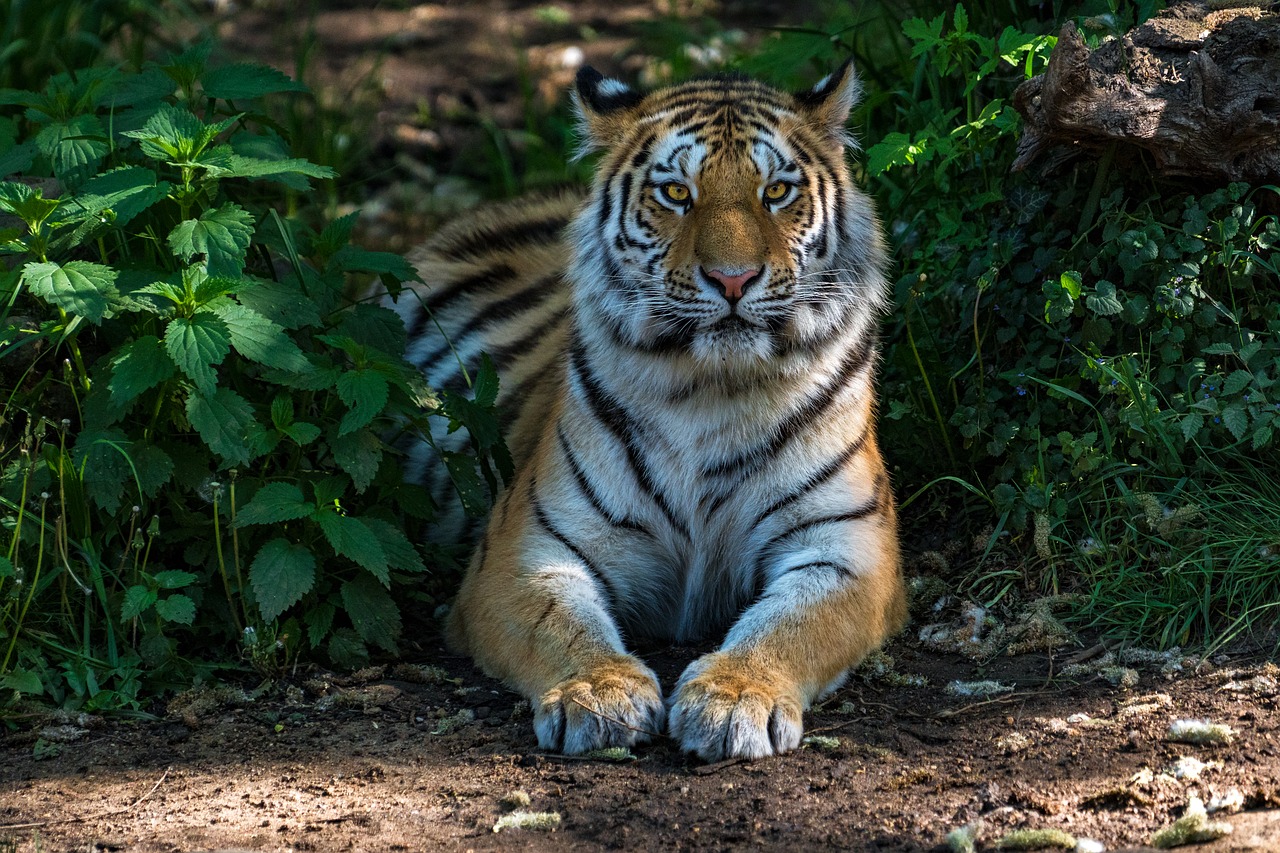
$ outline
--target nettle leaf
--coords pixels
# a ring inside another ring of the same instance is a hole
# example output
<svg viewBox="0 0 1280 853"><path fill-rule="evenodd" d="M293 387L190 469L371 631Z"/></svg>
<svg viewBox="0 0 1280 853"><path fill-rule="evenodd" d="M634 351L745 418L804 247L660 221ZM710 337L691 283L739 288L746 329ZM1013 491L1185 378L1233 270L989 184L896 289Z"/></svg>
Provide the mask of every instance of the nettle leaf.
<svg viewBox="0 0 1280 853"><path fill-rule="evenodd" d="M1223 388L1223 392L1230 395L1239 393L1252 383L1254 378L1252 374L1244 370L1236 370L1226 378Z"/></svg>
<svg viewBox="0 0 1280 853"><path fill-rule="evenodd" d="M482 353L481 364L479 369L476 373L473 389L473 398L475 403L481 406L488 407L495 405L499 389L499 377L495 366L488 353Z"/></svg>
<svg viewBox="0 0 1280 853"><path fill-rule="evenodd" d="M130 444L128 438L120 429L106 430L84 429L77 437L72 456L73 463L81 471L81 479L85 492L92 501L108 513L115 513L121 505L126 484L131 477L131 468L127 454Z"/></svg>
<svg viewBox="0 0 1280 853"><path fill-rule="evenodd" d="M487 489L476 468L476 460L468 455L445 451L440 453L452 482L467 515L474 517L480 517L486 514L489 510Z"/></svg>
<svg viewBox="0 0 1280 853"><path fill-rule="evenodd" d="M66 200L59 212L59 222L69 222L96 217L109 210L115 226L124 226L140 213L166 197L171 186L168 182L160 181L153 170L137 166L126 166L103 173L87 181L74 196Z"/></svg>
<svg viewBox="0 0 1280 853"><path fill-rule="evenodd" d="M174 594L167 598L158 600L155 604L155 612L167 621L190 626L194 621L196 610L195 605L191 598L183 594Z"/></svg>
<svg viewBox="0 0 1280 853"><path fill-rule="evenodd" d="M258 178L278 181L292 186L296 185L298 177L310 177L324 180L335 178L337 174L332 168L315 164L302 158L265 159L230 153L218 161L219 177L232 178Z"/></svg>
<svg viewBox="0 0 1280 853"><path fill-rule="evenodd" d="M165 570L156 573L152 578L159 588L171 590L189 586L197 582L198 576L190 572L178 570Z"/></svg>
<svg viewBox="0 0 1280 853"><path fill-rule="evenodd" d="M172 459L165 451L154 445L144 445L135 443L131 450L131 454L140 490L145 497L152 498L171 480L175 465Z"/></svg>
<svg viewBox="0 0 1280 853"><path fill-rule="evenodd" d="M332 626L333 619L336 613L336 606L327 602L322 602L306 611L303 616L303 621L307 629L309 643L313 649L318 647L330 630Z"/></svg>
<svg viewBox="0 0 1280 853"><path fill-rule="evenodd" d="M242 283L236 294L237 300L243 305L253 310L286 329L294 329L321 324L321 315L313 302L295 282L281 282L259 279L250 279L251 284L246 286Z"/></svg>
<svg viewBox="0 0 1280 853"><path fill-rule="evenodd" d="M43 190L22 183L5 181L0 183L0 211L10 213L21 219L32 229L47 219L61 204L60 199L43 199Z"/></svg>
<svg viewBox="0 0 1280 853"><path fill-rule="evenodd" d="M305 92L310 91L306 85L289 77L277 69L260 64L240 63L225 66L211 70L204 74L200 81L205 96L229 101L257 98L267 94L283 92Z"/></svg>
<svg viewBox="0 0 1280 853"><path fill-rule="evenodd" d="M156 592L143 585L135 585L128 588L121 606L121 621L126 622L141 615L157 601L158 597Z"/></svg>
<svg viewBox="0 0 1280 853"><path fill-rule="evenodd" d="M123 406L147 391L172 377L178 370L158 338L148 335L136 339L121 348L111 362L112 371L108 386L113 402L118 406Z"/></svg>
<svg viewBox="0 0 1280 853"><path fill-rule="evenodd" d="M1179 427L1185 441L1190 442L1194 439L1204 424L1204 416L1190 413L1181 418L1179 422Z"/></svg>
<svg viewBox="0 0 1280 853"><path fill-rule="evenodd" d="M143 153L148 157L166 162L185 162L194 154L196 143L206 125L189 110L165 103L148 119L141 129L122 132L122 136L138 139Z"/></svg>
<svg viewBox="0 0 1280 853"><path fill-rule="evenodd" d="M46 125L34 139L36 149L42 154L49 158L55 176L67 186L75 186L94 174L109 150L105 131L100 120L95 115L80 115L67 120Z"/></svg>
<svg viewBox="0 0 1280 853"><path fill-rule="evenodd" d="M891 132L884 135L881 141L867 149L867 169L869 176L875 177L895 167L913 163L926 151L926 146L920 142L913 142L909 135L899 132Z"/></svg>
<svg viewBox="0 0 1280 853"><path fill-rule="evenodd" d="M300 489L291 483L276 482L264 485L254 496L252 500L238 511L235 523L236 527L265 524L273 524L306 517L315 512L315 504L305 500Z"/></svg>
<svg viewBox="0 0 1280 853"><path fill-rule="evenodd" d="M164 342L166 351L176 364L192 381L203 395L212 396L216 383L216 373L211 366L221 363L230 351L230 333L224 321L210 311L198 311L191 319L179 317L170 321L166 329Z"/></svg>
<svg viewBox="0 0 1280 853"><path fill-rule="evenodd" d="M1266 447L1271 443L1273 436L1273 428L1269 425L1264 425L1255 430L1252 440L1252 449L1255 451Z"/></svg>
<svg viewBox="0 0 1280 853"><path fill-rule="evenodd" d="M29 263L23 267L23 280L35 295L71 314L82 317L97 325L107 314L112 301L119 296L115 284L117 272L108 266L84 261L70 261L63 265L52 263Z"/></svg>
<svg viewBox="0 0 1280 853"><path fill-rule="evenodd" d="M236 204L229 202L218 208L206 211L198 219L182 221L169 235L168 244L173 253L185 262L189 262L197 255L205 255L203 267L212 276L237 276L243 271L246 254L252 238L254 217Z"/></svg>
<svg viewBox="0 0 1280 853"><path fill-rule="evenodd" d="M346 245L336 252L331 261L335 268L345 271L358 271L376 274L393 295L398 292L400 283L407 281L422 281L415 267L401 255L393 253L366 250L350 245Z"/></svg>
<svg viewBox="0 0 1280 853"><path fill-rule="evenodd" d="M1243 439L1248 429L1249 417L1247 412L1242 405L1237 403L1231 405L1224 409L1221 416L1223 423L1236 440Z"/></svg>
<svg viewBox="0 0 1280 853"><path fill-rule="evenodd" d="M311 551L302 545L291 543L282 538L276 538L263 545L250 566L250 580L258 606L264 620L271 622L310 591L316 582L316 560Z"/></svg>
<svg viewBox="0 0 1280 853"><path fill-rule="evenodd" d="M387 557L376 535L359 518L342 515L330 507L320 507L312 516L337 554L353 561L373 574L385 585L389 585L389 569Z"/></svg>
<svg viewBox="0 0 1280 853"><path fill-rule="evenodd" d="M372 576L362 574L342 585L341 594L343 605L357 632L363 640L393 653L397 650L396 640L401 630L401 619L395 600Z"/></svg>
<svg viewBox="0 0 1280 853"><path fill-rule="evenodd" d="M378 537L385 552L391 568L406 572L419 573L428 571L421 557L401 528L379 518L365 517L364 522Z"/></svg>
<svg viewBox="0 0 1280 853"><path fill-rule="evenodd" d="M188 419L208 447L221 458L226 465L244 464L250 461L251 455L246 440L249 430L256 425L251 405L236 393L226 388L219 388L211 398L197 392L189 394L186 409Z"/></svg>
<svg viewBox="0 0 1280 853"><path fill-rule="evenodd" d="M373 369L355 369L342 374L337 380L336 389L340 399L351 408L343 417L338 432L339 436L346 435L369 424L384 408L388 400L389 388L386 378Z"/></svg>
<svg viewBox="0 0 1280 853"><path fill-rule="evenodd" d="M215 313L225 322L230 334L230 343L242 356L256 362L276 368L299 373L310 371L312 366L296 343L286 335L281 327L249 308L235 303L227 303L215 309Z"/></svg>
<svg viewBox="0 0 1280 853"><path fill-rule="evenodd" d="M31 166L34 161L37 152L33 141L28 141L23 143L6 147L0 145L0 175L24 174Z"/></svg>
<svg viewBox="0 0 1280 853"><path fill-rule="evenodd" d="M375 347L383 352L396 356L403 356L408 341L404 323L400 316L390 309L380 305L362 303L342 312L337 330L360 344Z"/></svg>
<svg viewBox="0 0 1280 853"><path fill-rule="evenodd" d="M361 429L351 433L330 437L329 444L336 462L352 479L353 485L358 493L363 492L373 480L382 458L383 448L381 440L370 429Z"/></svg>

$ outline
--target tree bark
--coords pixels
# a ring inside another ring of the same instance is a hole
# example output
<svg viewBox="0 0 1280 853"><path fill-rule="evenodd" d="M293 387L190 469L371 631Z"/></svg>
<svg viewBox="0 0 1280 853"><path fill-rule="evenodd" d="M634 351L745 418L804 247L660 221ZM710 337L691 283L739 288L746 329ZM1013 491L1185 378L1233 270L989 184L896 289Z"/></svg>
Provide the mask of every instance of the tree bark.
<svg viewBox="0 0 1280 853"><path fill-rule="evenodd" d="M1023 83L1015 92L1014 105L1026 120L1013 169L1021 170L1051 153L1068 157L1073 149L1103 149L1115 143L1147 150L1157 173L1218 181L1280 182L1280 15L1275 4L1240 3L1235 0L1194 0L1178 3L1121 37L1109 39L1092 51L1074 22L1064 25L1045 72Z"/></svg>

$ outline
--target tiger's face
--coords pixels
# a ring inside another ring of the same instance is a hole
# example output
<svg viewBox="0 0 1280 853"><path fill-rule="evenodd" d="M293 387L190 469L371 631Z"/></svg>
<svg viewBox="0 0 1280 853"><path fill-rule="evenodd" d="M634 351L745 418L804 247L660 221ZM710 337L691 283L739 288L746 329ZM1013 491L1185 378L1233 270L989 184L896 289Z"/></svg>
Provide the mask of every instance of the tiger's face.
<svg viewBox="0 0 1280 853"><path fill-rule="evenodd" d="M852 185L845 162L845 121L857 95L857 81L848 66L810 91L795 96L737 77L703 79L642 95L587 68L578 77L578 97L589 146L605 148L588 210L576 221L576 245L588 247L579 257L579 282L596 281L596 287L577 294L622 343L642 349L687 353L704 364L723 366L763 364L834 334L861 296L858 283L878 256L877 230L869 201Z"/></svg>

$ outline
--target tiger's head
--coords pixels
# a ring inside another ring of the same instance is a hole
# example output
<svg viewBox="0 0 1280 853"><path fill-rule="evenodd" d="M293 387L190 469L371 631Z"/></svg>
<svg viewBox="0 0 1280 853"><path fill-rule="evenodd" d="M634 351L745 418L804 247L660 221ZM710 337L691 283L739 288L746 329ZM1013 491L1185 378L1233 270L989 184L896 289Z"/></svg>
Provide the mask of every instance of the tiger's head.
<svg viewBox="0 0 1280 853"><path fill-rule="evenodd" d="M736 75L704 78L649 92L639 92L588 67L578 73L576 89L584 153L603 149L590 200L573 225L576 295L579 310L624 346L660 353L683 353L706 366L719 368L778 363L787 355L808 350L873 316L882 303L884 250L871 201L852 184L844 154L851 140L844 126L861 90L850 62L809 90L791 94Z"/></svg>

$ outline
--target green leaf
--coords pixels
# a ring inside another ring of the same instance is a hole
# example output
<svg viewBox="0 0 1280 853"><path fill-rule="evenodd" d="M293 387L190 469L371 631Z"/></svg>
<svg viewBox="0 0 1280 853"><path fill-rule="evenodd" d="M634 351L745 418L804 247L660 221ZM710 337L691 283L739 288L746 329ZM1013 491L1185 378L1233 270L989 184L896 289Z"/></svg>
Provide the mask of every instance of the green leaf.
<svg viewBox="0 0 1280 853"><path fill-rule="evenodd" d="M134 462L134 468L138 481L138 485L143 495L148 498L154 498L171 479L174 468L173 460L165 451L154 445L135 443L131 449L131 455Z"/></svg>
<svg viewBox="0 0 1280 853"><path fill-rule="evenodd" d="M168 590L179 589L196 584L198 576L190 572L178 570L165 570L156 573L153 578L159 588Z"/></svg>
<svg viewBox="0 0 1280 853"><path fill-rule="evenodd" d="M282 538L277 538L268 542L259 550L250 567L250 580L263 620L271 622L311 590L316 581L316 560L311 551L304 546L291 543Z"/></svg>
<svg viewBox="0 0 1280 853"><path fill-rule="evenodd" d="M1273 436L1273 428L1269 425L1265 425L1260 427L1254 432L1252 440L1252 449L1256 451L1265 448L1271 443Z"/></svg>
<svg viewBox="0 0 1280 853"><path fill-rule="evenodd" d="M118 227L124 226L140 213L167 196L171 184L159 180L155 172L144 167L130 166L107 171L87 181L74 196L67 199L59 212L59 221L67 222L96 217L109 212L111 221Z"/></svg>
<svg viewBox="0 0 1280 853"><path fill-rule="evenodd" d="M389 585L389 578L387 557L375 534L358 518L343 515L329 507L320 507L312 516L337 554L350 559L372 573L385 585Z"/></svg>
<svg viewBox="0 0 1280 853"><path fill-rule="evenodd" d="M128 588L121 606L121 621L126 622L141 615L159 599L156 592L143 585L135 585Z"/></svg>
<svg viewBox="0 0 1280 853"><path fill-rule="evenodd" d="M365 524L378 538L387 556L388 563L391 568L404 572L421 573L427 570L421 557L401 528L379 518L367 517L363 519Z"/></svg>
<svg viewBox="0 0 1280 853"><path fill-rule="evenodd" d="M147 391L172 377L178 369L159 340L155 336L147 335L138 338L122 347L111 362L112 371L108 386L113 402L122 407Z"/></svg>
<svg viewBox="0 0 1280 853"><path fill-rule="evenodd" d="M230 351L230 333L223 319L208 311L199 311L190 319L179 317L170 321L166 329L164 342L166 350L174 362L192 381L204 396L212 396L216 383L216 373L211 366L221 363Z"/></svg>
<svg viewBox="0 0 1280 853"><path fill-rule="evenodd" d="M338 250L330 262L335 268L345 271L359 271L377 274L390 289L401 282L410 281L422 281L415 267L401 255L388 252L371 251L348 245Z"/></svg>
<svg viewBox="0 0 1280 853"><path fill-rule="evenodd" d="M1243 370L1236 370L1226 378L1223 388L1223 393L1230 395L1236 394L1240 392L1250 385L1253 381L1253 375L1247 371Z"/></svg>
<svg viewBox="0 0 1280 853"><path fill-rule="evenodd" d="M441 456L466 514L473 517L481 517L489 511L488 492L477 471L475 458L468 455L451 452L441 452Z"/></svg>
<svg viewBox="0 0 1280 853"><path fill-rule="evenodd" d="M188 419L208 447L221 458L226 465L244 464L250 461L251 455L246 440L249 429L256 424L251 405L235 392L225 388L219 388L211 398L196 392L190 394L187 401L186 411Z"/></svg>
<svg viewBox="0 0 1280 853"><path fill-rule="evenodd" d="M1237 403L1231 405L1224 409L1221 416L1223 423L1237 440L1243 439L1247 431L1249 420L1248 414L1242 405Z"/></svg>
<svg viewBox="0 0 1280 853"><path fill-rule="evenodd" d="M333 620L336 613L336 606L327 602L323 602L311 608L303 615L303 621L307 629L309 643L313 649L319 646L331 629Z"/></svg>
<svg viewBox="0 0 1280 853"><path fill-rule="evenodd" d="M342 374L337 380L336 387L339 398L351 408L343 417L339 429L339 436L348 434L367 425L380 413L387 403L389 390L387 379L373 369L355 369Z"/></svg>
<svg viewBox="0 0 1280 853"><path fill-rule="evenodd" d="M105 131L99 119L93 115L81 115L45 126L35 138L35 148L49 159L55 176L67 186L76 186L94 174L102 160L109 151Z"/></svg>
<svg viewBox="0 0 1280 853"><path fill-rule="evenodd" d="M403 356L406 348L407 336L404 323L400 316L390 309L380 305L361 303L341 313L337 330L356 342L395 356Z"/></svg>
<svg viewBox="0 0 1280 853"><path fill-rule="evenodd" d="M156 613L167 621L190 626L194 621L196 610L193 600L184 594L173 594L167 598L158 600L155 604Z"/></svg>
<svg viewBox="0 0 1280 853"><path fill-rule="evenodd" d="M33 141L29 141L6 148L0 147L0 176L26 173L34 161L37 152Z"/></svg>
<svg viewBox="0 0 1280 853"><path fill-rule="evenodd" d="M966 33L968 30L969 21L967 13L963 5L957 4L954 10L954 23L955 31L960 34Z"/></svg>
<svg viewBox="0 0 1280 853"><path fill-rule="evenodd" d="M481 406L490 407L495 405L499 389L499 379L495 365L487 353L482 353L481 364L476 373L473 389L473 398L475 403Z"/></svg>
<svg viewBox="0 0 1280 853"><path fill-rule="evenodd" d="M93 502L109 513L115 513L121 505L126 483L132 472L126 453L131 443L121 430L115 428L107 430L84 429L77 437L72 457L76 466L81 472L81 478L86 493Z"/></svg>
<svg viewBox="0 0 1280 853"><path fill-rule="evenodd" d="M309 89L300 82L292 79L275 68L259 64L239 63L225 66L208 71L200 80L204 93L208 97L230 101L257 98L267 94L282 92L305 92Z"/></svg>
<svg viewBox="0 0 1280 853"><path fill-rule="evenodd" d="M282 328L251 309L235 303L227 303L215 309L215 313L223 320L229 331L231 345L244 357L264 365L297 373L308 372L313 368L296 343L284 333Z"/></svg>
<svg viewBox="0 0 1280 853"><path fill-rule="evenodd" d="M322 319L315 305L295 282L285 281L279 282L252 278L248 287L242 286L236 293L237 300L243 305L253 310L286 329L296 329L308 326L318 326Z"/></svg>
<svg viewBox="0 0 1280 853"><path fill-rule="evenodd" d="M23 269L23 279L34 294L69 313L86 319L97 325L107 314L112 300L119 295L115 285L116 271L107 266L85 261L70 261L61 266L55 263L27 263Z"/></svg>
<svg viewBox="0 0 1280 853"><path fill-rule="evenodd" d="M1187 414L1182 417L1179 422L1179 427L1185 441L1190 442L1194 439L1204 424L1204 416L1196 414Z"/></svg>
<svg viewBox="0 0 1280 853"><path fill-rule="evenodd" d="M292 397L285 393L280 393L273 399L271 407L271 417L273 425L278 429L283 429L293 423L295 415L294 403Z"/></svg>
<svg viewBox="0 0 1280 853"><path fill-rule="evenodd" d="M373 480L382 458L383 448L381 440L370 429L360 429L352 433L335 435L329 442L336 463L350 476L357 492L363 492Z"/></svg>
<svg viewBox="0 0 1280 853"><path fill-rule="evenodd" d="M867 149L867 172L870 177L875 177L895 167L912 164L925 150L922 144L912 142L910 135L899 132L891 132L885 134L879 142Z"/></svg>
<svg viewBox="0 0 1280 853"><path fill-rule="evenodd" d="M235 526L244 527L252 525L271 524L307 517L315 510L315 504L304 500L301 490L291 483L275 482L264 485L254 496L252 500L238 511Z"/></svg>
<svg viewBox="0 0 1280 853"><path fill-rule="evenodd" d="M41 695L44 691L42 683L37 673L24 670L15 670L0 678L0 686L10 690L31 695Z"/></svg>
<svg viewBox="0 0 1280 853"><path fill-rule="evenodd" d="M212 276L237 276L243 271L246 254L252 238L254 220L252 215L235 204L229 202L218 208L206 211L197 220L185 220L172 230L168 238L168 246L182 261L189 262L197 255L205 255L203 267Z"/></svg>
<svg viewBox="0 0 1280 853"><path fill-rule="evenodd" d="M209 164L216 167L217 176L221 178L260 178L282 182L292 186L300 176L322 179L332 179L338 175L332 168L315 164L302 158L268 159L244 156L226 151L216 161Z"/></svg>
<svg viewBox="0 0 1280 853"><path fill-rule="evenodd" d="M369 655L367 647L354 630L347 628L339 628L330 636L327 648L328 653L335 666L343 669L352 670L368 664Z"/></svg>
<svg viewBox="0 0 1280 853"><path fill-rule="evenodd" d="M185 163L195 154L197 142L206 126L190 110L165 103L147 121L140 130L122 132L122 136L138 139L143 153L148 157L165 162Z"/></svg>
<svg viewBox="0 0 1280 853"><path fill-rule="evenodd" d="M6 181L0 183L0 211L11 213L21 219L33 230L47 219L61 204L60 199L45 199L41 188L34 188L23 183Z"/></svg>
<svg viewBox="0 0 1280 853"><path fill-rule="evenodd" d="M320 436L321 432L320 428L308 422L294 422L294 423L280 430L284 434L300 446L304 446L310 443Z"/></svg>
<svg viewBox="0 0 1280 853"><path fill-rule="evenodd" d="M395 600L372 576L362 574L342 585L341 594L344 608L361 638L365 641L394 653L396 649L396 640L401 630L400 616Z"/></svg>
<svg viewBox="0 0 1280 853"><path fill-rule="evenodd" d="M1059 279L1062 289L1069 293L1073 299L1079 299L1082 289L1082 278L1080 273L1074 270L1067 270L1062 273ZM1114 296L1114 287L1111 292Z"/></svg>
<svg viewBox="0 0 1280 853"><path fill-rule="evenodd" d="M1107 281L1099 281L1095 287L1095 292L1086 297L1086 307L1095 314L1103 316L1110 316L1123 312L1123 306L1117 297L1115 285Z"/></svg>

